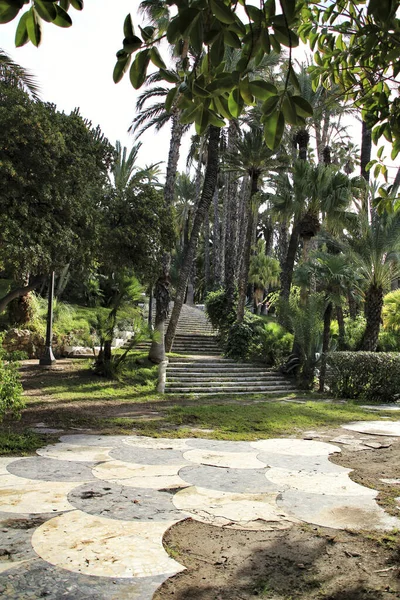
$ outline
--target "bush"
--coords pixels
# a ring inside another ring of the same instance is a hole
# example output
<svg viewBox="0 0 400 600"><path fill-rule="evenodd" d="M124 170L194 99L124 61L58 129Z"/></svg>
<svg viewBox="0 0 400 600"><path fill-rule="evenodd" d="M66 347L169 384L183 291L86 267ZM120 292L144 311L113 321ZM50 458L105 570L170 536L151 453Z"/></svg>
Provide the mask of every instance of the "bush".
<svg viewBox="0 0 400 600"><path fill-rule="evenodd" d="M351 350L356 350L360 347L363 336L365 331L366 325L366 318L362 315L358 315L354 320L349 317L345 319L345 347Z"/></svg>
<svg viewBox="0 0 400 600"><path fill-rule="evenodd" d="M6 415L10 413L17 418L21 410L25 405L22 395L23 390L20 381L20 376L18 370L18 363L11 361L18 356L11 354L7 354L2 348L2 336L0 336L0 423Z"/></svg>
<svg viewBox="0 0 400 600"><path fill-rule="evenodd" d="M327 363L329 367L328 384L335 397L354 399L376 402L392 402L397 400L400 394L400 354L394 353L352 352L335 352L328 355Z"/></svg>
<svg viewBox="0 0 400 600"><path fill-rule="evenodd" d="M234 311L228 312L227 307L226 290L220 289L214 292L210 292L207 296L205 302L205 310L209 320L213 328L219 331L222 337L226 333L233 324L235 320L236 316Z"/></svg>
<svg viewBox="0 0 400 600"><path fill-rule="evenodd" d="M389 331L396 334L400 335L400 289L398 289L389 293L384 297L382 314L383 322L383 327L385 331Z"/></svg>
<svg viewBox="0 0 400 600"><path fill-rule="evenodd" d="M246 313L242 323L236 323L231 326L228 333L225 350L225 355L230 358L237 360L247 360L250 356L253 340L254 332L252 315Z"/></svg>
<svg viewBox="0 0 400 600"><path fill-rule="evenodd" d="M294 336L276 322L268 322L257 326L251 350L252 356L257 359L262 360L268 364L276 367L280 367L291 353L293 345Z"/></svg>

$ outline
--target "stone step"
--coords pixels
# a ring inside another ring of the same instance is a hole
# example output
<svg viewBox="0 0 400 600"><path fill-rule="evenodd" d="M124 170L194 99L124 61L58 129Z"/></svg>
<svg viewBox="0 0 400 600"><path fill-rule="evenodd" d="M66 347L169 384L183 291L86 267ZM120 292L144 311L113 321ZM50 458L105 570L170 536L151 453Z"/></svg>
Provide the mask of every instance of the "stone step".
<svg viewBox="0 0 400 600"><path fill-rule="evenodd" d="M221 364L209 365L194 365L193 363L189 363L186 365L183 363L171 363L171 366L168 367L168 370L178 370L182 372L186 372L190 369L191 371L204 372L220 373L227 372L227 373L234 372L238 372L260 374L267 372L270 372L270 370L249 366L237 365L225 365Z"/></svg>
<svg viewBox="0 0 400 600"><path fill-rule="evenodd" d="M273 388L266 386L237 386L233 388L224 386L217 387L203 386L198 388L190 387L175 387L166 385L165 390L166 393L194 393L198 394L215 393L223 393L228 394L235 393L272 393L276 394L285 393L292 393L295 389L282 386Z"/></svg>
<svg viewBox="0 0 400 600"><path fill-rule="evenodd" d="M179 375L175 375L177 374L167 376L167 381L172 382L180 381L181 382L214 382L212 381L220 382L218 381L227 382L235 381L256 382L266 382L270 383L281 382L288 382L285 378L281 377L265 376L253 376L249 377L243 376L238 377L228 376L222 376L214 377L204 374L204 376L198 374L192 373L194 374Z"/></svg>

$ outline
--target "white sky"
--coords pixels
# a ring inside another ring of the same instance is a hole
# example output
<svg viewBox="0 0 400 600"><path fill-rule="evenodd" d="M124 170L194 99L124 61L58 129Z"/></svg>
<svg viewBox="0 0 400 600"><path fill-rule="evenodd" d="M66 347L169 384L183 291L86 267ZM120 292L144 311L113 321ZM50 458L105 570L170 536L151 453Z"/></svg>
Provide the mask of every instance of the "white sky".
<svg viewBox="0 0 400 600"><path fill-rule="evenodd" d="M14 38L19 16L10 23L0 26L0 47L22 66L31 70L39 82L42 99L56 104L58 109L68 112L79 106L82 115L92 121L94 126L99 124L103 132L114 145L117 139L124 145L130 148L134 142L134 137L127 132L135 113L135 104L138 93L130 84L128 72L120 83L114 84L112 74L116 60L115 53L122 47L123 33L123 23L127 13L131 13L134 24L138 23L137 10L140 0L85 0L84 10L79 12L71 8L69 12L73 21L73 26L65 29L43 22L42 44L37 49L30 43L20 48L15 48ZM165 161L160 167L164 170L168 154L169 138L169 128L167 124L162 131L157 134L153 128L140 138L143 143L137 163L141 167L160 161ZM186 153L184 149L181 153L180 169L185 170Z"/></svg>
<svg viewBox="0 0 400 600"><path fill-rule="evenodd" d="M134 142L134 137L126 132L135 114L135 103L138 93L131 85L127 73L119 84L113 84L112 73L116 61L115 52L122 47L123 31L123 22L127 14L131 13L134 24L140 21L136 13L140 0L85 0L84 10L80 12L70 9L70 14L73 20L73 26L66 29L60 28L51 24L43 23L42 45L37 49L30 43L21 48L15 48L14 39L18 17L8 24L0 26L0 47L8 53L18 63L32 71L40 84L42 99L56 104L59 110L69 112L79 106L82 115L92 121L94 126L99 124L103 132L114 145L117 139L124 145L130 148ZM164 161L160 169L165 170L169 144L169 126L159 133L153 129L145 133L141 138L143 145L139 154L138 165L142 167L156 162ZM185 170L186 155L191 135L187 134L182 146L179 170ZM349 130L354 137L353 142L360 146L359 125ZM395 176L395 168L390 160L389 176Z"/></svg>

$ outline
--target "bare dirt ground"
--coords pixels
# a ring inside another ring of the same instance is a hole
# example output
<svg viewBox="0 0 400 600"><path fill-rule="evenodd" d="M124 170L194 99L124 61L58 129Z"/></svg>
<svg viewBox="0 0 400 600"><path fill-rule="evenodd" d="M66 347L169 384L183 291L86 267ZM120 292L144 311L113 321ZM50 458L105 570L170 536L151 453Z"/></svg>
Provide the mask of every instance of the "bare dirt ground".
<svg viewBox="0 0 400 600"><path fill-rule="evenodd" d="M368 522L364 532L354 532L331 529L305 524L284 531L264 532L237 531L214 527L188 519L171 528L164 537L164 544L168 552L177 560L186 566L187 570L168 580L154 596L154 600L247 600L261 598L276 600L385 600L400 598L400 535L396 532L368 532ZM354 470L351 476L354 481L380 490L378 501L389 513L399 516L399 511L393 499L396 492L393 486L380 482L382 478L392 479L400 477L400 440L387 448L354 452L342 447L342 454L334 456L333 461ZM333 437L344 431L333 430L326 433ZM400 496L400 486L396 491Z"/></svg>
<svg viewBox="0 0 400 600"><path fill-rule="evenodd" d="M156 593L153 600L247 600L259 598L274 600L389 600L400 597L400 535L396 532L368 533L368 522L364 532L355 533L303 524L284 531L260 532L240 531L214 527L188 519L172 527L164 537L164 545L171 556L186 566L187 570L166 581ZM358 483L379 490L378 502L391 514L400 517L396 498L400 493L400 485L383 483L380 479L400 479L400 439L391 438L385 447L354 451L342 444L342 454L331 457L332 461L352 469L351 478ZM116 416L127 413L127 405L116 398L110 401L80 402L53 402L50 395L41 392L41 384L47 376L36 369L24 369L23 376L26 393L40 399L40 403L25 412L20 427L41 421L51 424L59 421L64 413L71 425L71 414ZM343 429L317 431L323 442L344 434ZM130 412L145 415L161 405L157 402L154 406L130 405ZM63 376L68 377L68 363L63 366ZM377 441L385 444L385 437L376 437Z"/></svg>

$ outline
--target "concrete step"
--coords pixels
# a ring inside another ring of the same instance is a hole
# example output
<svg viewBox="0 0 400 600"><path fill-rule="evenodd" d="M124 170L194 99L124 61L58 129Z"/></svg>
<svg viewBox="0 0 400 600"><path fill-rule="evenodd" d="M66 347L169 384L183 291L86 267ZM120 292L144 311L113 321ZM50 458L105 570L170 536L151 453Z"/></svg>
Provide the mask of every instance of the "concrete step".
<svg viewBox="0 0 400 600"><path fill-rule="evenodd" d="M287 380L282 377L256 376L252 377L240 376L242 377L222 376L217 376L213 377L205 374L202 376L194 373L183 375L185 374L180 375L172 374L167 377L168 382L216 382L229 382L233 381L248 382L253 382L277 383L286 382Z"/></svg>
<svg viewBox="0 0 400 600"><path fill-rule="evenodd" d="M284 386L274 387L274 388L266 386L239 386L233 387L222 386L218 387L202 386L198 388L192 387L178 387L166 385L165 390L166 393L194 393L198 394L213 393L217 393L234 394L243 392L250 393L272 393L276 394L285 393L292 393L296 389Z"/></svg>

